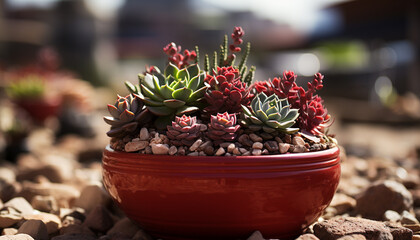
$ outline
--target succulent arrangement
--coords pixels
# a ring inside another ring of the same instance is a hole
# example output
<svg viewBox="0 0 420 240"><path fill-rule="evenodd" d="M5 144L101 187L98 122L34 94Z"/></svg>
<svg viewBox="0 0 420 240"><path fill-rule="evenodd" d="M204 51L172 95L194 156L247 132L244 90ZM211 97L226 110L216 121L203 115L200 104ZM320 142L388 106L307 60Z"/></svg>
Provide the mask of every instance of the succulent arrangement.
<svg viewBox="0 0 420 240"><path fill-rule="evenodd" d="M242 48L244 32L241 27L235 27L231 36L232 41L230 45L226 34L218 52L214 51L211 55L205 54L200 68L199 48L181 51L181 47L172 42L162 49L168 57L168 63L163 72L156 66L148 67L146 71L138 75L139 84L125 83L130 93L124 97L119 96L113 105L107 105L111 116L103 118L112 128L106 133L111 139L111 148L118 151L137 152L146 154L195 155L249 155L274 154L322 150L335 146L335 139L326 133L326 129L332 124L331 118L320 97L315 93L322 89L324 76L319 73L315 74L313 80L307 83L307 91L296 83L297 75L292 71L284 71L283 76L263 81L254 81L255 66L247 67L247 61L252 44L247 43L244 52ZM243 52L238 65L236 56Z"/></svg>

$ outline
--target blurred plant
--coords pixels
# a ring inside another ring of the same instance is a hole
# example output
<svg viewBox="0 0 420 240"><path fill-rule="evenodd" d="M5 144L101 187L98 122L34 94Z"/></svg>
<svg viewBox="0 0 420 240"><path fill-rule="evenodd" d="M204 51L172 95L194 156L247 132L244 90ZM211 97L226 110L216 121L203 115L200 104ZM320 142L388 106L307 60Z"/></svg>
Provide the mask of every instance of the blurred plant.
<svg viewBox="0 0 420 240"><path fill-rule="evenodd" d="M22 100L23 99L40 99L44 97L46 85L45 81L46 80L41 77L36 75L28 75L23 78L18 80L19 81L11 82L6 88L6 92L10 98Z"/></svg>

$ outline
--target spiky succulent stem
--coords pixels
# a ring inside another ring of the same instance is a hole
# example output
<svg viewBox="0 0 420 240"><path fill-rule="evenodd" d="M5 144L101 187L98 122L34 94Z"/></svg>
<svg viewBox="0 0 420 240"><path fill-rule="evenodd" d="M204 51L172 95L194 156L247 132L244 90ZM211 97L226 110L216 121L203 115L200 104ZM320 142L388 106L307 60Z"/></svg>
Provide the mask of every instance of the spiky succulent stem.
<svg viewBox="0 0 420 240"><path fill-rule="evenodd" d="M217 65L222 67L224 63L225 59L225 54L226 56L225 50L223 46L224 45L220 45L219 61L219 65Z"/></svg>
<svg viewBox="0 0 420 240"><path fill-rule="evenodd" d="M250 54L251 44L252 43L248 42L247 45L246 49L238 68L241 73L243 72L243 68L246 67L245 65L247 61L249 54Z"/></svg>
<svg viewBox="0 0 420 240"><path fill-rule="evenodd" d="M205 72L209 72L210 71L210 67L209 58L208 54L206 54L204 60L204 70Z"/></svg>
<svg viewBox="0 0 420 240"><path fill-rule="evenodd" d="M198 64L199 62L199 47L197 46L195 46L196 57L195 62L196 63Z"/></svg>
<svg viewBox="0 0 420 240"><path fill-rule="evenodd" d="M249 85L250 85L254 78L255 74L256 67L254 66L252 66L244 79L244 82L248 84Z"/></svg>
<svg viewBox="0 0 420 240"><path fill-rule="evenodd" d="M217 53L218 52L214 51L213 56L213 62L211 68L212 69L216 70L218 65L217 62Z"/></svg>
<svg viewBox="0 0 420 240"><path fill-rule="evenodd" d="M224 53L223 58L223 62L222 64L226 61L228 53L228 36L226 35L224 35L223 47ZM222 66L224 65L219 65Z"/></svg>
<svg viewBox="0 0 420 240"><path fill-rule="evenodd" d="M248 67L246 66L244 66L240 72L240 78L243 79L245 78L245 75L247 71Z"/></svg>
<svg viewBox="0 0 420 240"><path fill-rule="evenodd" d="M140 91L140 89L136 86L130 82L126 81L125 84L125 85L129 91L131 93L138 94Z"/></svg>

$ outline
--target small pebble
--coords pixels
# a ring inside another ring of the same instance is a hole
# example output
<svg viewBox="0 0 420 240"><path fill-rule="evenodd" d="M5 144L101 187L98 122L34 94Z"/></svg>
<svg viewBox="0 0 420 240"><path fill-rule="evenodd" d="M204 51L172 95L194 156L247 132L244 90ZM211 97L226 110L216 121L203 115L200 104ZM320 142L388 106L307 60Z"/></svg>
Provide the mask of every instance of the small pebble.
<svg viewBox="0 0 420 240"><path fill-rule="evenodd" d="M158 143L160 144L151 144L153 154L158 155L163 155L168 154L169 150L169 146L166 144L162 144Z"/></svg>
<svg viewBox="0 0 420 240"><path fill-rule="evenodd" d="M262 155L268 155L269 153L270 152L266 149L263 149L262 151Z"/></svg>
<svg viewBox="0 0 420 240"><path fill-rule="evenodd" d="M261 155L262 154L262 150L260 149L253 149L252 151L252 155L257 156Z"/></svg>
<svg viewBox="0 0 420 240"><path fill-rule="evenodd" d="M283 143L282 139L280 137L276 136L275 139L276 142L279 143Z"/></svg>
<svg viewBox="0 0 420 240"><path fill-rule="evenodd" d="M296 137L293 137L293 141L292 142L294 145L303 146L305 145L305 142L302 137L298 136L294 136Z"/></svg>
<svg viewBox="0 0 420 240"><path fill-rule="evenodd" d="M232 143L228 145L227 150L229 153L233 153L233 150L237 148L236 147L234 143Z"/></svg>
<svg viewBox="0 0 420 240"><path fill-rule="evenodd" d="M204 153L209 156L212 156L214 154L214 150L213 146L206 146L204 149Z"/></svg>
<svg viewBox="0 0 420 240"><path fill-rule="evenodd" d="M242 153L242 156L250 156L251 154L251 152L249 151L245 151L247 152Z"/></svg>
<svg viewBox="0 0 420 240"><path fill-rule="evenodd" d="M128 152L136 152L145 149L149 144L149 142L147 141L133 141L126 143L125 147L125 151Z"/></svg>
<svg viewBox="0 0 420 240"><path fill-rule="evenodd" d="M239 148L239 150L242 154L248 151L246 150L248 149L243 148Z"/></svg>
<svg viewBox="0 0 420 240"><path fill-rule="evenodd" d="M291 145L287 143L279 143L279 149L280 153L284 154L284 153L288 152L289 149Z"/></svg>
<svg viewBox="0 0 420 240"><path fill-rule="evenodd" d="M291 136L292 135L286 134L283 139L283 142L291 144L292 143L292 139Z"/></svg>
<svg viewBox="0 0 420 240"><path fill-rule="evenodd" d="M212 146L213 142L212 144L212 141L207 141L203 143L199 146L200 151L201 150L203 150L208 146Z"/></svg>
<svg viewBox="0 0 420 240"><path fill-rule="evenodd" d="M203 142L202 139L197 139L189 149L191 151L196 151L198 148L202 143Z"/></svg>
<svg viewBox="0 0 420 240"><path fill-rule="evenodd" d="M226 148L232 143L228 142L223 142L218 145L221 147Z"/></svg>
<svg viewBox="0 0 420 240"><path fill-rule="evenodd" d="M152 154L153 153L152 150L151 146L147 146L145 149L145 154Z"/></svg>
<svg viewBox="0 0 420 240"><path fill-rule="evenodd" d="M176 154L178 150L176 146L171 146L169 149L169 153L168 151L169 155L175 155Z"/></svg>
<svg viewBox="0 0 420 240"><path fill-rule="evenodd" d="M199 156L207 156L205 152L203 151L199 151L198 154L199 152Z"/></svg>
<svg viewBox="0 0 420 240"><path fill-rule="evenodd" d="M232 154L227 152L227 154L226 152L224 156L232 156Z"/></svg>
<svg viewBox="0 0 420 240"><path fill-rule="evenodd" d="M387 210L384 214L384 220L385 220L393 222L397 222L401 219L401 215L397 212L392 210Z"/></svg>
<svg viewBox="0 0 420 240"><path fill-rule="evenodd" d="M190 156L199 156L199 152L192 152L186 155Z"/></svg>
<svg viewBox="0 0 420 240"><path fill-rule="evenodd" d="M141 128L139 136L140 140L148 140L150 135L149 134L148 129L144 127L142 128Z"/></svg>
<svg viewBox="0 0 420 240"><path fill-rule="evenodd" d="M294 145L293 153L301 153L306 152L306 147L305 149L304 145Z"/></svg>
<svg viewBox="0 0 420 240"><path fill-rule="evenodd" d="M181 146L181 147L178 148L178 155L181 155L182 156L186 154L186 152L185 148Z"/></svg>
<svg viewBox="0 0 420 240"><path fill-rule="evenodd" d="M274 152L278 151L279 147L277 142L275 141L268 141L264 143L264 147L270 152Z"/></svg>
<svg viewBox="0 0 420 240"><path fill-rule="evenodd" d="M418 224L419 222L412 214L405 210L404 210L402 214L401 220L401 224Z"/></svg>
<svg viewBox="0 0 420 240"><path fill-rule="evenodd" d="M216 151L215 155L217 156L221 156L221 155L225 154L226 151L225 150L223 147L221 147Z"/></svg>
<svg viewBox="0 0 420 240"><path fill-rule="evenodd" d="M245 134L241 134L243 135L239 136L238 141L240 143L244 146L250 147L251 146L252 146L253 142L250 138L249 135Z"/></svg>
<svg viewBox="0 0 420 240"><path fill-rule="evenodd" d="M238 156L242 154L241 153L238 148L234 148L234 150L232 152L233 154Z"/></svg>
<svg viewBox="0 0 420 240"><path fill-rule="evenodd" d="M261 150L263 148L263 144L260 142L254 142L254 144L252 146L253 149L257 149Z"/></svg>
<svg viewBox="0 0 420 240"><path fill-rule="evenodd" d="M263 140L261 137L253 133L249 134L250 139L254 142L262 142Z"/></svg>

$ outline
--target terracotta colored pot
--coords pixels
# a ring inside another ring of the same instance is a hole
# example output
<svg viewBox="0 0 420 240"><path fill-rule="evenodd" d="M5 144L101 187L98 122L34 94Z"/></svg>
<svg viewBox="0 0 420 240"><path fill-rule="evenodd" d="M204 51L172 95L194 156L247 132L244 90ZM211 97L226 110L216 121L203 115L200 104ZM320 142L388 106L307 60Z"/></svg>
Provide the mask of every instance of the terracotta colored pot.
<svg viewBox="0 0 420 240"><path fill-rule="evenodd" d="M247 238L256 230L260 230L265 238L284 238L296 236L317 219L330 202L338 185L341 171L338 148L315 152L293 154L254 156L221 157L146 155L113 151L108 145L103 154L103 182L109 193L128 217L135 221L145 230L153 236L165 239L228 239Z"/></svg>
<svg viewBox="0 0 420 240"><path fill-rule="evenodd" d="M22 100L16 101L16 104L27 112L35 121L42 122L49 117L56 116L57 116L61 106L61 102L59 99L53 98L55 99L46 100L42 99L26 100Z"/></svg>

